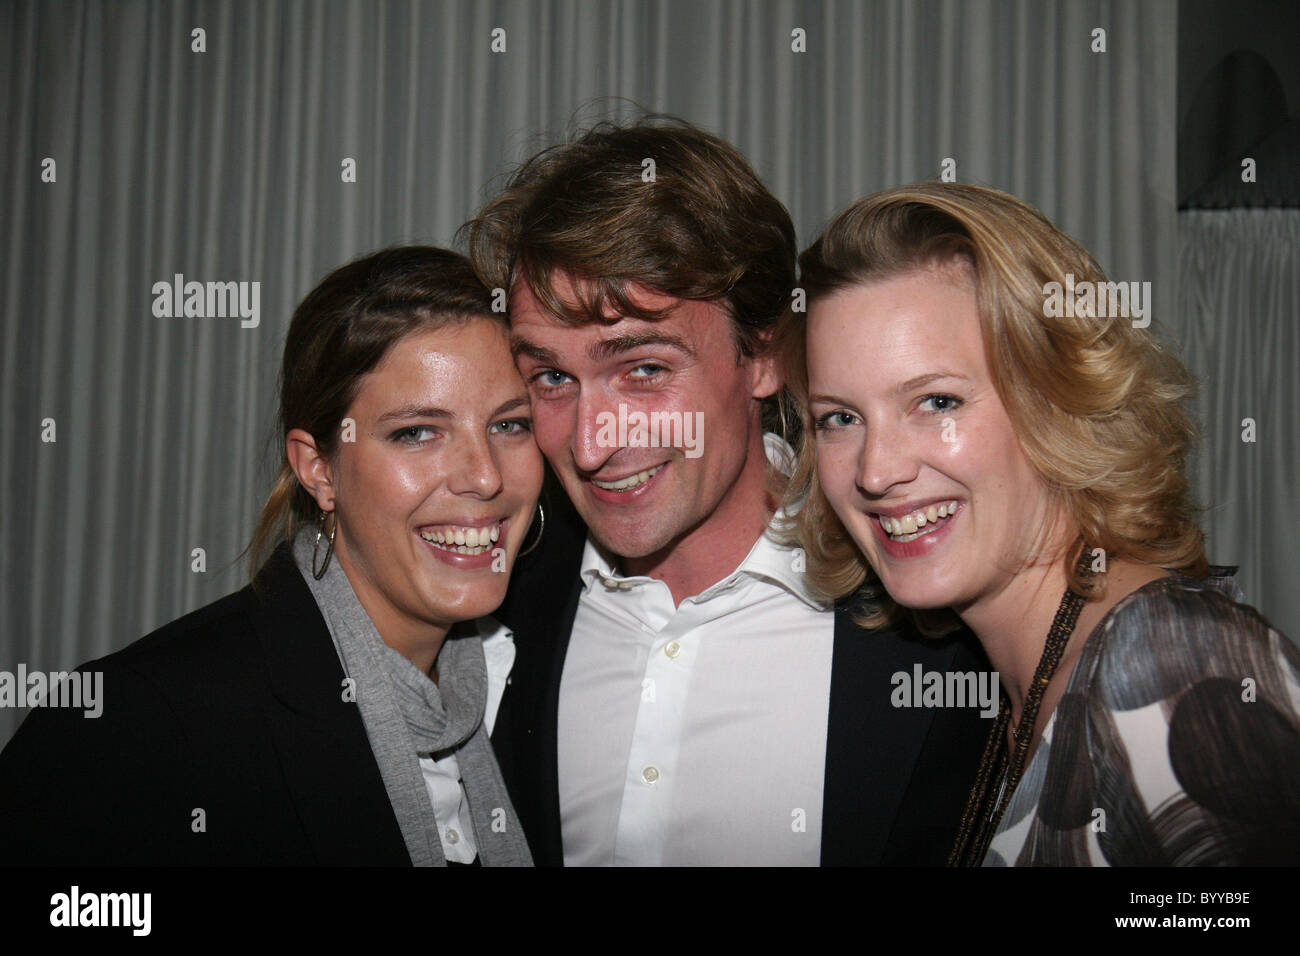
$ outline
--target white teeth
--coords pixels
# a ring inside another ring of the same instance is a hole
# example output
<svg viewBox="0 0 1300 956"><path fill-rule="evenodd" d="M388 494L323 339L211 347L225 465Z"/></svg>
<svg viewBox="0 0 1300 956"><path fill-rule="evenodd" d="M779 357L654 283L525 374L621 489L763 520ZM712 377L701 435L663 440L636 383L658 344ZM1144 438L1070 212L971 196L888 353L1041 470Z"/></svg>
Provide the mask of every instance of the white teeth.
<svg viewBox="0 0 1300 956"><path fill-rule="evenodd" d="M602 489L618 491L633 488L645 483L664 466L660 465L654 468L634 474L613 482L600 481L593 479L593 483Z"/></svg>
<svg viewBox="0 0 1300 956"><path fill-rule="evenodd" d="M476 528L450 527L437 530L423 530L418 533L425 541L456 553L473 555L482 553L487 550L491 544L499 540L501 531L500 522L487 527Z"/></svg>
<svg viewBox="0 0 1300 956"><path fill-rule="evenodd" d="M888 534L901 542L912 540L933 530L940 520L954 514L957 509L956 500L929 506L898 518L881 515L879 519L882 529Z"/></svg>

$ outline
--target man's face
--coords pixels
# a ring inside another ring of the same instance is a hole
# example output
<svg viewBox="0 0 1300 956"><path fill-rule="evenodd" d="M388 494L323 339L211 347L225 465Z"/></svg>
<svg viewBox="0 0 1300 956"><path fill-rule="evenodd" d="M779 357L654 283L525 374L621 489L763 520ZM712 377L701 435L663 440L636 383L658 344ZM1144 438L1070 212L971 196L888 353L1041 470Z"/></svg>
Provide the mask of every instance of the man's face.
<svg viewBox="0 0 1300 956"><path fill-rule="evenodd" d="M671 298L639 287L633 290L638 306L671 310L658 322L628 317L606 324L568 325L547 312L524 282L515 285L511 300L512 349L529 391L537 441L596 541L607 550L626 559L658 556L692 533L713 533L712 524L739 510L728 499L754 453L754 437L761 432L760 399L778 388L770 359L739 359L730 318L721 304ZM573 290L561 282L556 289L562 297ZM651 426L638 434L638 421Z"/></svg>

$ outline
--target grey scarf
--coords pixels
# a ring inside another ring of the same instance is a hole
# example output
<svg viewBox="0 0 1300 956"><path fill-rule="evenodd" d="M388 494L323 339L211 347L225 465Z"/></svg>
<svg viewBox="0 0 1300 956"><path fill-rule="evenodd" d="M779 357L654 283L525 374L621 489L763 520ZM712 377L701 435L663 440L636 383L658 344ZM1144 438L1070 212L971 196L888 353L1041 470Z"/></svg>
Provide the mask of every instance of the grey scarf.
<svg viewBox="0 0 1300 956"><path fill-rule="evenodd" d="M435 685L426 674L383 641L337 561L332 560L325 575L318 582L311 572L315 529L301 529L294 543L294 559L322 613L347 676L355 681L356 702L412 863L417 866L446 866L436 821L418 760L422 756L438 759L454 751L471 810L480 863L486 866L532 866L532 858L497 765L483 720L488 680L480 636L449 634L436 661L440 684Z"/></svg>

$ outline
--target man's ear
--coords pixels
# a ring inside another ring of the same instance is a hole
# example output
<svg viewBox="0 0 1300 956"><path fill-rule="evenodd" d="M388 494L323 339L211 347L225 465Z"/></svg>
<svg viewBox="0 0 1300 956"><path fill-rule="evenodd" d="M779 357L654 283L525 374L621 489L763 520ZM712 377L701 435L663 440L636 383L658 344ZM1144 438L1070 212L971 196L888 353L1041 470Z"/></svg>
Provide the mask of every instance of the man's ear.
<svg viewBox="0 0 1300 956"><path fill-rule="evenodd" d="M286 453L288 461L303 488L314 497L321 510L328 513L335 509L335 492L330 464L318 446L315 437L303 429L291 429L286 436Z"/></svg>
<svg viewBox="0 0 1300 956"><path fill-rule="evenodd" d="M782 386L781 364L772 347L773 329L766 329L761 335L757 344L759 351L750 361L752 386L751 397L759 399L766 398L776 393Z"/></svg>

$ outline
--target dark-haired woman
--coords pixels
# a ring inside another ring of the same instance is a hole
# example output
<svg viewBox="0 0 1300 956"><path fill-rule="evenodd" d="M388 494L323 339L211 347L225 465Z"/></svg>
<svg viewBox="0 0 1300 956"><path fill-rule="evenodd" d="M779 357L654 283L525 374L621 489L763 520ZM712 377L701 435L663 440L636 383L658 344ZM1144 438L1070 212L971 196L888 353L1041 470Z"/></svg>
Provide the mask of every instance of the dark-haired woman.
<svg viewBox="0 0 1300 956"><path fill-rule="evenodd" d="M504 597L508 573L532 524L543 473L531 432L526 391L511 358L505 324L462 256L429 247L398 247L368 256L332 272L302 301L290 325L282 368L280 422L286 455L252 543L253 584L83 668L103 673L102 716L84 720L79 710L35 709L0 757L0 863L201 864L531 865L531 858L487 737L513 650L506 637L483 623Z"/></svg>

